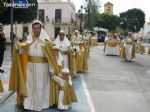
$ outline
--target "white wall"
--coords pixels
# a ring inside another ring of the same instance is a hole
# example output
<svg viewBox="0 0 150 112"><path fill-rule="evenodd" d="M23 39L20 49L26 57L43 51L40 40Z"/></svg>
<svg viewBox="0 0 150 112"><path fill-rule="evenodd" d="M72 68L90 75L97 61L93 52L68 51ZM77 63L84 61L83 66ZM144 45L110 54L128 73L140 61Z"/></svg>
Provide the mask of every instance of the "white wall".
<svg viewBox="0 0 150 112"><path fill-rule="evenodd" d="M65 23L63 22L69 23L71 22L71 18L73 18L75 21L75 7L73 7L73 5L69 3L65 2L54 2L52 3L39 3L39 9L44 9L45 11L45 24L44 22L46 32L47 32L51 39L53 39L54 38L55 26L52 22L52 19L55 19L55 9L62 9L62 22ZM17 35L20 37L22 37L23 27L23 25L19 24L17 26ZM5 26L4 31L4 32L6 36L6 37L10 37L10 24L9 26ZM61 25L61 28L67 32L68 32L68 26L64 25ZM47 22L46 21L46 17L47 15L49 19L49 23ZM29 26L29 31L31 31L31 24L27 25ZM15 28L15 25L14 26Z"/></svg>
<svg viewBox="0 0 150 112"><path fill-rule="evenodd" d="M18 37L22 36L22 32L23 28L21 24L17 24L15 27L15 25L13 26L14 32L15 34L15 28L17 28L17 36L20 36ZM4 26L4 31L5 35L9 41L10 37L9 39L10 36L10 32L11 30L10 29L10 25L6 25L8 26Z"/></svg>
<svg viewBox="0 0 150 112"><path fill-rule="evenodd" d="M148 32L150 32L150 25L145 25L143 30L143 34L144 38L149 39L150 39L150 35L148 35Z"/></svg>

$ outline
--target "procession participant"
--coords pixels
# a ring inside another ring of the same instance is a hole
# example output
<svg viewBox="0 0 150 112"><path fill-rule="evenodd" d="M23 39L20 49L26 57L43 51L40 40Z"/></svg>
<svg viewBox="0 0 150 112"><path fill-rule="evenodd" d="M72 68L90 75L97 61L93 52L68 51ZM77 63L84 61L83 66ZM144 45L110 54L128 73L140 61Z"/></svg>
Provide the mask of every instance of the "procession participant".
<svg viewBox="0 0 150 112"><path fill-rule="evenodd" d="M4 70L1 69L2 63L3 63L4 51L6 50L5 46L5 42L6 40L5 36L3 32L3 26L0 22L0 74L5 72L4 71ZM0 79L0 92L4 92L3 87L2 81Z"/></svg>
<svg viewBox="0 0 150 112"><path fill-rule="evenodd" d="M82 42L82 36L81 36L79 31L77 30L75 30L75 34L73 36L72 40L74 44L78 45L81 40Z"/></svg>
<svg viewBox="0 0 150 112"><path fill-rule="evenodd" d="M55 40L54 42L55 44L60 50L62 54L63 58L63 68L68 68L70 71L70 75L72 79L75 77L75 52L72 45L71 44L71 43L65 35L65 32L62 30L61 30L58 36Z"/></svg>
<svg viewBox="0 0 150 112"><path fill-rule="evenodd" d="M123 33L121 33L119 37L120 37L120 41L124 40L125 37Z"/></svg>
<svg viewBox="0 0 150 112"><path fill-rule="evenodd" d="M148 54L150 55L150 47L148 50Z"/></svg>
<svg viewBox="0 0 150 112"><path fill-rule="evenodd" d="M44 30L41 22L37 20L34 20L32 24L32 30L28 37L26 41L21 42L17 41L15 44L13 52L12 64L10 77L9 90L15 92L17 92L17 105L23 104L24 108L24 109L34 111L40 111L43 109L49 108L49 106L53 106L53 105L58 103L58 90L59 88L54 81L50 81L50 77L49 75L52 71L50 70L54 70L56 74L59 74L59 70L58 66L57 61L55 58L55 55L52 48L53 48L53 44L50 39L49 37ZM21 54L26 54L26 57L22 58L19 58L23 55ZM27 62L21 61L25 59Z"/></svg>
<svg viewBox="0 0 150 112"><path fill-rule="evenodd" d="M62 29L59 33L59 34L55 40L54 42L57 47L59 48L62 54L64 62L64 68L68 68L69 70L69 59L68 55L69 57L69 52L71 45L71 44L67 37L66 36L64 31Z"/></svg>
<svg viewBox="0 0 150 112"><path fill-rule="evenodd" d="M135 59L135 44L134 40L132 36L132 33L130 32L129 31L128 36L124 39L124 43L121 53L122 51L121 56L121 58L125 59L127 61L133 61L131 60Z"/></svg>
<svg viewBox="0 0 150 112"><path fill-rule="evenodd" d="M111 33L107 33L107 35L104 40L104 52L105 54L106 46L106 42L111 39L112 39L112 37Z"/></svg>
<svg viewBox="0 0 150 112"><path fill-rule="evenodd" d="M5 34L3 32L3 26L0 22L0 73L4 73L4 70L1 69L2 63L3 63L4 53L6 49L5 43L6 41Z"/></svg>
<svg viewBox="0 0 150 112"><path fill-rule="evenodd" d="M85 41L83 41L84 54L83 55L83 72L87 72L88 70L88 58L89 52L87 44L87 43L86 39Z"/></svg>
<svg viewBox="0 0 150 112"><path fill-rule="evenodd" d="M52 79L57 82L60 86L59 95L59 100L57 108L58 106L58 110L59 109L63 111L64 110L68 110L71 105L73 102L77 102L76 94L74 89L73 86L71 78L69 74L69 72L68 68L64 68L62 71L62 75L58 75L61 77L59 77L53 74L51 74Z"/></svg>
<svg viewBox="0 0 150 112"><path fill-rule="evenodd" d="M88 53L89 56L90 52L90 47L89 42L89 38L85 33L85 40L84 38L85 45L87 49Z"/></svg>
<svg viewBox="0 0 150 112"><path fill-rule="evenodd" d="M138 39L136 43L136 53L140 53L140 51L141 39Z"/></svg>
<svg viewBox="0 0 150 112"><path fill-rule="evenodd" d="M83 70L83 65L84 55L84 51L83 42L80 42L79 45L78 52L77 50L76 63L76 72L82 72Z"/></svg>
<svg viewBox="0 0 150 112"><path fill-rule="evenodd" d="M120 40L117 35L117 34L113 36L110 34L105 38L105 40L104 51L105 55L114 55L118 56L120 51Z"/></svg>
<svg viewBox="0 0 150 112"><path fill-rule="evenodd" d="M71 79L74 79L76 76L76 59L77 49L75 45L74 45L72 41L71 44L72 49L71 49L69 54L70 68L70 73Z"/></svg>
<svg viewBox="0 0 150 112"><path fill-rule="evenodd" d="M84 36L85 35L82 36L80 35L78 30L75 30L75 33L72 37L72 42L71 40L72 46L71 54L72 56L71 55L72 59L70 57L70 63L71 61L72 65L70 69L70 74L72 74L71 77L72 79L76 77L76 72L77 66L76 65L77 61L77 57L79 49L79 43L83 40Z"/></svg>
<svg viewBox="0 0 150 112"><path fill-rule="evenodd" d="M147 52L150 56L150 44L148 47L148 52Z"/></svg>
<svg viewBox="0 0 150 112"><path fill-rule="evenodd" d="M140 40L139 47L139 51L141 54L145 53L145 45L144 47L143 42L141 38Z"/></svg>

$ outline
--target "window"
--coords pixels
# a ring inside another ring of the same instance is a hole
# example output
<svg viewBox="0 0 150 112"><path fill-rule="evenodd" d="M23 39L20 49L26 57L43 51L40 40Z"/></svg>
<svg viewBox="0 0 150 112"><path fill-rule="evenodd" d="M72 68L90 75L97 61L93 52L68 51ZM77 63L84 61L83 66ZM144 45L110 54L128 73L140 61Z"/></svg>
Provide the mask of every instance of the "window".
<svg viewBox="0 0 150 112"><path fill-rule="evenodd" d="M59 33L61 28L59 27L55 27L55 35L54 33L55 39L57 37Z"/></svg>
<svg viewBox="0 0 150 112"><path fill-rule="evenodd" d="M45 10L43 9L39 9L39 20L44 23L44 22L45 18L44 20L45 16Z"/></svg>
<svg viewBox="0 0 150 112"><path fill-rule="evenodd" d="M61 9L55 9L55 22L59 22L60 24L61 20Z"/></svg>

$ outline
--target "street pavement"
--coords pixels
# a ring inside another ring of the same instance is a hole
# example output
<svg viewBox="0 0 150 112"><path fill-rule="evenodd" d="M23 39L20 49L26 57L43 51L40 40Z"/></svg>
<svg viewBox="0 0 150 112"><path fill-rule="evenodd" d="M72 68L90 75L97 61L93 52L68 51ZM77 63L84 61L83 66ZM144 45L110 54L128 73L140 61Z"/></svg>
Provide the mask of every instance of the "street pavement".
<svg viewBox="0 0 150 112"><path fill-rule="evenodd" d="M119 56L105 56L103 52L103 46L101 43L99 46L95 47L91 47L90 52L88 63L89 63L89 70L87 73L83 73L77 74L77 78L73 81L74 85L77 95L78 99L78 103L73 104L72 107L66 112L150 112L150 59L150 55L143 54L136 54L136 60L133 62L126 62L118 57ZM5 104L1 105L0 106L0 112L16 112L18 111L16 107L15 106L15 93ZM46 109L48 110L44 110L41 112L60 112L56 109ZM11 65L10 64L10 60L9 60L6 55L4 66L6 63L6 67ZM4 82L5 82L5 89L8 86L6 78Z"/></svg>
<svg viewBox="0 0 150 112"><path fill-rule="evenodd" d="M99 45L101 46L91 48L91 50L89 60L89 71L87 75L84 75L84 79L87 85L89 93L90 93L96 112L150 112L150 60L150 55L146 55L136 54L136 58L135 62L126 62L118 57L119 56L105 56L103 52L103 45Z"/></svg>
<svg viewBox="0 0 150 112"><path fill-rule="evenodd" d="M4 93L0 93L0 106L4 101L10 94L9 90L8 92L9 81L9 77L11 64L11 54L10 50L11 52L10 47L7 46L6 50L7 49L5 52L4 59L2 67L5 71L5 73L1 74L0 72L0 79L2 80L3 86L5 92Z"/></svg>

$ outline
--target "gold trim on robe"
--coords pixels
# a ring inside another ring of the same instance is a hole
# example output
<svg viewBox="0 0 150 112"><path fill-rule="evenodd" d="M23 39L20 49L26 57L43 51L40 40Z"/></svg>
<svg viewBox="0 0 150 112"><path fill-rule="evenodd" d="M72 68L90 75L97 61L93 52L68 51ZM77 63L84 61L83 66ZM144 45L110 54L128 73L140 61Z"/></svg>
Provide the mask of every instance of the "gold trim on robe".
<svg viewBox="0 0 150 112"><path fill-rule="evenodd" d="M22 62L22 58L24 57L20 57L22 56L18 54L18 51L14 45L13 51L12 62L12 63L10 75L9 86L9 91L17 92L17 105L19 105L23 103L25 97L26 99L27 95L27 91L25 79L25 70L22 69L26 67L25 63ZM25 65L24 67L21 65Z"/></svg>
<svg viewBox="0 0 150 112"><path fill-rule="evenodd" d="M75 69L74 70L75 66L75 62L74 62L75 60L75 56L73 51L70 51L68 58L69 58L69 63L70 73L71 79L74 79L74 75Z"/></svg>
<svg viewBox="0 0 150 112"><path fill-rule="evenodd" d="M64 87L60 87L60 90L63 90L64 92L63 104L65 105L69 105L73 102L77 102L77 99L75 91L73 87L69 85L69 82L67 81Z"/></svg>
<svg viewBox="0 0 150 112"><path fill-rule="evenodd" d="M59 75L61 71L60 72L60 68L57 63L57 62L53 48L54 44L51 42L47 40L46 39L45 46L44 48L43 46L44 53L47 59L49 64L50 64L52 68L55 72L56 75ZM50 85L50 106L57 105L58 104L59 94L59 84L58 84L53 80L51 78Z"/></svg>

